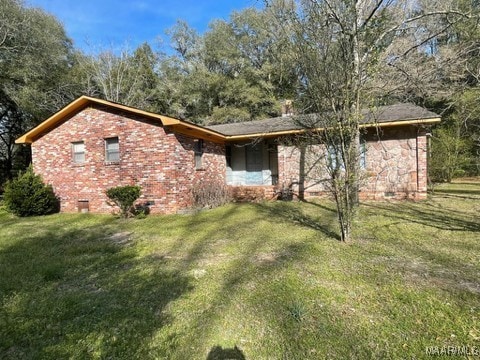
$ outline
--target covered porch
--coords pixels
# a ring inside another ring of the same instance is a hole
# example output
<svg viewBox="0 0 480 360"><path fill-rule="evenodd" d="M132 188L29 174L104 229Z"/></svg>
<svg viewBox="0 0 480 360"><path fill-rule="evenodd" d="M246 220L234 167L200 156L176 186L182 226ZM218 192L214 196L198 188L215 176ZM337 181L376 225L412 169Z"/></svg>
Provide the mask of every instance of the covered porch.
<svg viewBox="0 0 480 360"><path fill-rule="evenodd" d="M278 184L278 153L277 146L272 140L260 139L252 142L234 143L230 143L226 145L226 184L232 186L273 186Z"/></svg>
<svg viewBox="0 0 480 360"><path fill-rule="evenodd" d="M255 141L230 143L226 145L226 183L231 190L231 194L236 201L258 201L272 199L276 198L276 186L278 183L278 152L277 145L272 141L260 139Z"/></svg>

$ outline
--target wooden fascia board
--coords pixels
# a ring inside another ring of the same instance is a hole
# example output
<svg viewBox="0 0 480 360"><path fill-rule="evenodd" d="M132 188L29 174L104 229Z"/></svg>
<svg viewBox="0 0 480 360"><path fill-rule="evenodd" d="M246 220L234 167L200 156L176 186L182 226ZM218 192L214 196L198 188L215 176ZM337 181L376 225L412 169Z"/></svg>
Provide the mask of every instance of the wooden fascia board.
<svg viewBox="0 0 480 360"><path fill-rule="evenodd" d="M189 123L182 122L168 127L173 131L180 134L195 138L199 138L219 143L224 143L226 138L223 134Z"/></svg>
<svg viewBox="0 0 480 360"><path fill-rule="evenodd" d="M17 139L16 139L15 143L20 144L29 144L35 141L40 136L53 128L67 117L72 114L85 108L90 104L102 105L119 110L131 113L145 117L159 120L163 126L169 126L181 124L183 121L166 116L160 115L118 104L110 102L105 100L93 98L86 96L82 96L75 100L29 131Z"/></svg>
<svg viewBox="0 0 480 360"><path fill-rule="evenodd" d="M161 121L162 125L166 126L180 124L181 120L162 115L157 114L142 110L134 108L124 105L110 102L105 100L93 98L87 98L94 103L100 104L120 110L138 115L149 118L157 119Z"/></svg>
<svg viewBox="0 0 480 360"><path fill-rule="evenodd" d="M37 136L42 134L46 131L52 128L64 118L70 114L84 107L90 100L87 96L82 96L72 102L32 129L23 135L14 142L18 144L27 143L29 144L33 142Z"/></svg>
<svg viewBox="0 0 480 360"><path fill-rule="evenodd" d="M263 133L255 133L243 135L229 135L225 136L225 137L227 141L244 140L248 140L254 138L268 138L286 135L292 135L301 133L305 132L305 129L297 129L295 130L288 130L275 132ZM312 131L319 130L324 130L322 129L315 129Z"/></svg>
<svg viewBox="0 0 480 360"><path fill-rule="evenodd" d="M377 123L373 123L361 124L359 128L383 127L401 126L404 125L429 125L433 124L438 123L442 120L439 116L438 118L420 119L410 120L400 121L396 121Z"/></svg>

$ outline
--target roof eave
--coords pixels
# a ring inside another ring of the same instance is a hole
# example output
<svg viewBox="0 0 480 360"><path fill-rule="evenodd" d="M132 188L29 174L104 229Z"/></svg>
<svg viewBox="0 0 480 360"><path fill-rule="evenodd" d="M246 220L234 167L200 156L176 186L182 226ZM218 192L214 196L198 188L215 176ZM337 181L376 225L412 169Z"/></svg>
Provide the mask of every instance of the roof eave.
<svg viewBox="0 0 480 360"><path fill-rule="evenodd" d="M225 142L226 136L220 133L213 130L207 129L192 123L180 122L182 123L172 125L167 127L172 129L174 132L182 134L190 137L201 138L205 140L210 140L216 142Z"/></svg>
<svg viewBox="0 0 480 360"><path fill-rule="evenodd" d="M224 140L224 135L213 130L207 129L194 124L166 116L152 113L142 110L123 105L100 99L85 96L81 96L35 127L14 141L18 144L31 144L43 134L56 126L57 124L70 115L85 108L91 104L103 105L108 107L146 117L152 119L159 120L164 127L171 127L186 135L193 133L204 138L213 138L220 142Z"/></svg>
<svg viewBox="0 0 480 360"><path fill-rule="evenodd" d="M166 116L156 114L142 110L104 100L85 96L81 96L72 102L43 122L14 141L18 144L31 144L45 133L53 128L60 122L70 115L85 108L90 104L102 105L160 121L162 125L182 134L201 138L218 142L246 140L259 137L266 138L303 133L307 129L295 129L269 132L246 134L229 135L188 122ZM428 125L440 122L440 116L435 118L415 119L399 121L379 122L369 123L360 125L361 128L376 127L386 127L408 125ZM321 131L325 128L317 128L310 131Z"/></svg>
<svg viewBox="0 0 480 360"><path fill-rule="evenodd" d="M35 137L41 134L46 130L58 123L63 117L81 108L87 104L90 100L87 96L82 96L69 104L35 127L14 141L18 144L31 144L35 139Z"/></svg>
<svg viewBox="0 0 480 360"><path fill-rule="evenodd" d="M230 135L225 136L227 141L248 140L254 138L270 138L279 136L290 135L294 135L302 133L308 129L293 129L291 130L287 130L274 132L254 133L250 134ZM408 125L429 125L441 122L440 116L435 118L423 119L415 119L402 121L378 122L374 123L360 124L360 128L383 127L401 126ZM311 131L316 132L325 130L323 128L316 128L307 130Z"/></svg>
<svg viewBox="0 0 480 360"><path fill-rule="evenodd" d="M393 126L412 125L429 125L441 122L441 118L439 117L434 117L436 118L420 119L415 119L398 121L380 122L382 123L377 122L362 124L360 126L361 128L376 127L389 127Z"/></svg>

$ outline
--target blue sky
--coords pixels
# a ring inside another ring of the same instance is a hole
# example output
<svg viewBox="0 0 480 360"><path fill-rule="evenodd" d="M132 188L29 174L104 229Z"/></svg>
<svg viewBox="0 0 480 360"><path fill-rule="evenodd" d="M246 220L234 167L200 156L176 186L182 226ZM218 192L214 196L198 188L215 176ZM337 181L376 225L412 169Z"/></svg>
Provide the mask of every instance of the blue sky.
<svg viewBox="0 0 480 360"><path fill-rule="evenodd" d="M41 8L57 17L64 25L69 37L73 39L75 46L87 52L97 52L102 49L108 48L119 49L126 45L133 48L146 41L154 47L159 46L158 37L165 37L165 30L173 26L178 18L184 20L190 25L201 33L207 30L209 22L215 19L228 19L230 13L235 10L241 10L248 7L258 7L262 5L262 0L234 0L228 1L214 0L91 0L26 0L26 5Z"/></svg>

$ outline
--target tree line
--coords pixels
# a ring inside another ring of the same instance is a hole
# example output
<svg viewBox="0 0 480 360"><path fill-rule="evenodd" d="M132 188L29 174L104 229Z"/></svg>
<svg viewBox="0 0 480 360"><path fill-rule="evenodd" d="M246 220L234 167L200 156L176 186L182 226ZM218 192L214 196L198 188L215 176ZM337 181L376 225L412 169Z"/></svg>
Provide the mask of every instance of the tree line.
<svg viewBox="0 0 480 360"><path fill-rule="evenodd" d="M169 45L155 52L151 44L145 43L132 50L125 46L120 50L105 49L91 55L76 47L68 37L62 24L52 15L40 9L27 7L22 0L1 0L0 5L0 183L11 177L28 164L28 149L13 146L15 138L82 94L93 96L203 124L251 120L279 115L279 99L294 97L298 83L292 58L284 49L284 44L269 34L278 33L270 10L248 9L232 13L229 21L213 20L208 31L201 35L184 21L179 21L167 31Z"/></svg>

